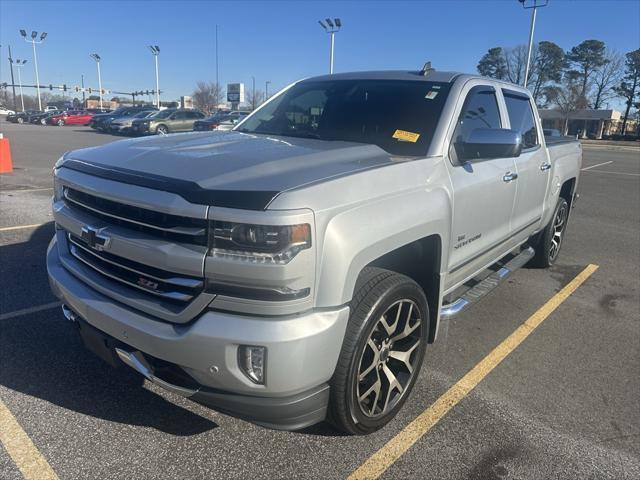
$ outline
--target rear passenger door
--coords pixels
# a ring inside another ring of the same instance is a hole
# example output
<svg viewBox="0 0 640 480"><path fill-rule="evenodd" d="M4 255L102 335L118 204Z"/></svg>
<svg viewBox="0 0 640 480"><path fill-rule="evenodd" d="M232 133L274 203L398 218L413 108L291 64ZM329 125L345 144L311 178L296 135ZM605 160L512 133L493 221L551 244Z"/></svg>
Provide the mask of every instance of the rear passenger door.
<svg viewBox="0 0 640 480"><path fill-rule="evenodd" d="M514 235L527 235L538 226L541 221L546 194L550 179L551 167L546 150L542 148L540 130L534 115L530 97L526 94L508 89L501 89L504 99L511 129L521 132L523 145L521 155L515 159L517 176L517 190L512 223Z"/></svg>
<svg viewBox="0 0 640 480"><path fill-rule="evenodd" d="M465 141L473 130L480 128L506 128L506 116L500 111L497 93L493 86L483 84L478 81L471 81L464 89L460 97L465 99L461 107L457 107L455 115L456 121L450 138L449 161L445 163L449 169L453 190L453 214L447 278L445 288L449 288L464 280L493 261L508 248L506 244L511 234L510 221L516 193L516 182L505 180L505 176L515 172L515 163L513 158L480 158L465 162L459 161L457 157L456 143Z"/></svg>

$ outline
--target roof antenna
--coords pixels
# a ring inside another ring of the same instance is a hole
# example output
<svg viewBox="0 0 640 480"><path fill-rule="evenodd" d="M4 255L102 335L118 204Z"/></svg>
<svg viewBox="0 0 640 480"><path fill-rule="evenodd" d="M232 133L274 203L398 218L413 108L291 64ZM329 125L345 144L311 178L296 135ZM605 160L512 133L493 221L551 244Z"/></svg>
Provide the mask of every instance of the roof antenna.
<svg viewBox="0 0 640 480"><path fill-rule="evenodd" d="M435 71L435 69L433 67L432 69L431 62L429 61L425 63L422 69L419 73L423 76L426 76L433 71Z"/></svg>

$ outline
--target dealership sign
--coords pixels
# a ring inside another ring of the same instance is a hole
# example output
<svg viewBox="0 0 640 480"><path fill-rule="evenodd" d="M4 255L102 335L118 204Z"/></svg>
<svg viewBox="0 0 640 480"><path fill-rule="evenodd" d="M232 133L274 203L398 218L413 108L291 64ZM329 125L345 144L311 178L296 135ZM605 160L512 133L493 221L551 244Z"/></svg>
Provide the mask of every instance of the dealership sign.
<svg viewBox="0 0 640 480"><path fill-rule="evenodd" d="M243 83L232 83L227 85L227 101L231 103L243 103L245 100L245 91Z"/></svg>

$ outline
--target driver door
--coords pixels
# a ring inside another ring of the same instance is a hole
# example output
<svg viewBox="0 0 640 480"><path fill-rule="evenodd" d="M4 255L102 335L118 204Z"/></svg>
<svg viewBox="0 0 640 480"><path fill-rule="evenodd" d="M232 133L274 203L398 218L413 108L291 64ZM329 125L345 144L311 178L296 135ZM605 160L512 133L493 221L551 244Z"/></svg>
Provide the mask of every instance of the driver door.
<svg viewBox="0 0 640 480"><path fill-rule="evenodd" d="M451 239L448 259L448 273L444 290L449 290L460 284L493 262L506 248L505 242L511 235L511 219L516 193L516 183L508 178L516 172L515 158L478 158L471 161L459 161L456 143L464 142L473 130L479 128L505 128L508 123L504 113L501 109L495 87L473 81L466 85L460 98L464 98L462 105L457 108L456 121L450 138L449 161L445 163L449 169L453 190L453 205Z"/></svg>

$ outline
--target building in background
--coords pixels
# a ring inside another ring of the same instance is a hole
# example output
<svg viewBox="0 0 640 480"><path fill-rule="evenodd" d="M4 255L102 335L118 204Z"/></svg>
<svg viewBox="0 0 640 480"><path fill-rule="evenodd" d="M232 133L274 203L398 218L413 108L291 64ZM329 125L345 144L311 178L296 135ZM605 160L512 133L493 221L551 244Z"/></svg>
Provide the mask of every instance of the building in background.
<svg viewBox="0 0 640 480"><path fill-rule="evenodd" d="M587 109L570 112L567 119L563 112L557 109L540 109L539 112L542 122L543 128L547 129L556 129L566 135L579 135L597 139L621 134L623 119L622 113L616 110L601 110ZM637 121L630 117L627 121L626 133L631 134L637 130Z"/></svg>

